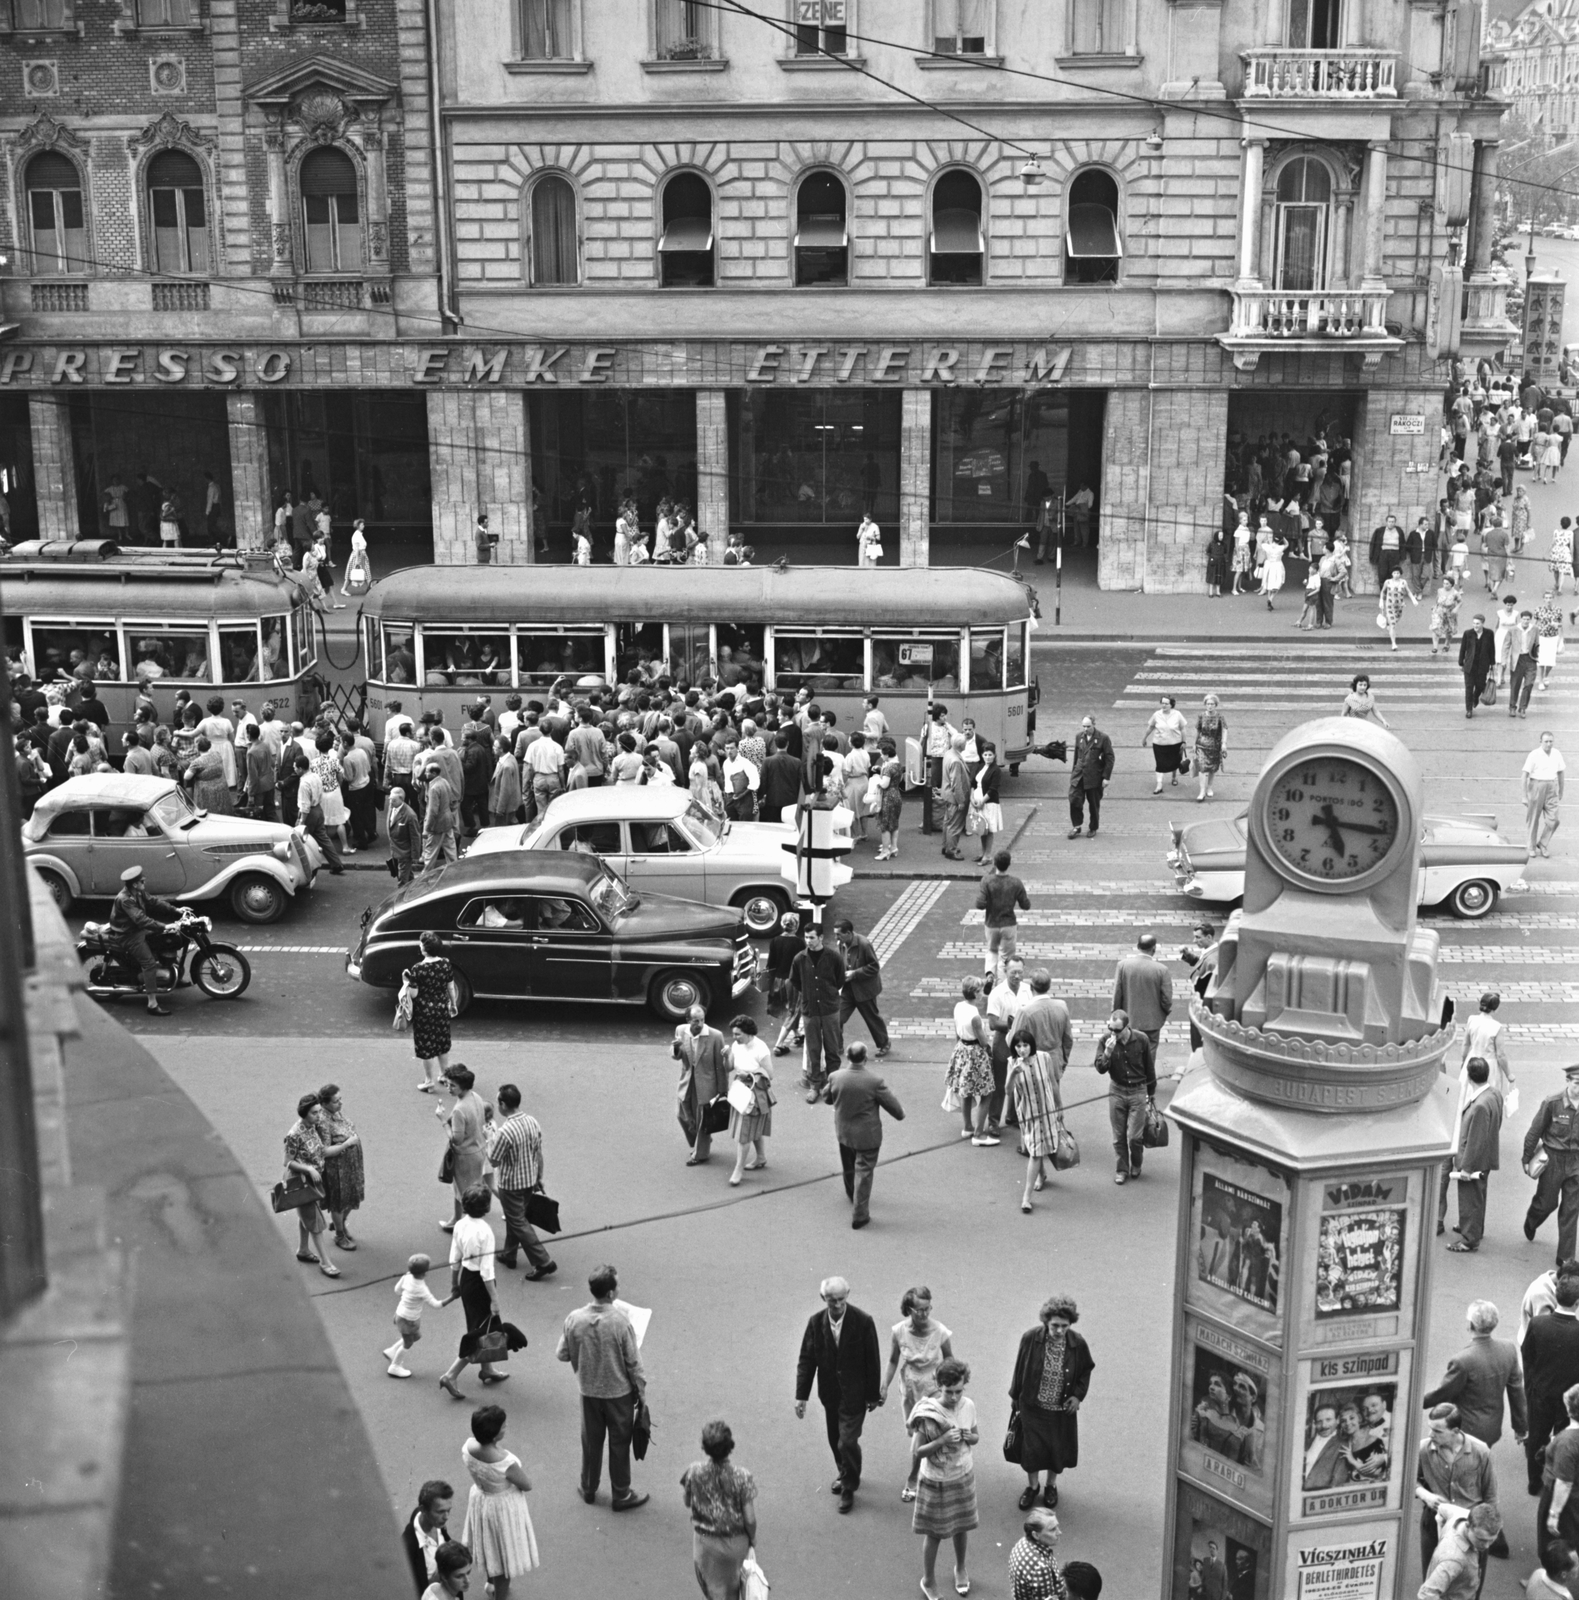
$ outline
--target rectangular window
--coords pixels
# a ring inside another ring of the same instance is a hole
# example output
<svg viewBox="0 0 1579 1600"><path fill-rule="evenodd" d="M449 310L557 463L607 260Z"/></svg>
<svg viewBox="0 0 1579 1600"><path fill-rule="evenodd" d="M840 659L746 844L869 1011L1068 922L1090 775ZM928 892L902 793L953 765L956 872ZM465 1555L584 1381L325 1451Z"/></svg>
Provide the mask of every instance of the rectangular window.
<svg viewBox="0 0 1579 1600"><path fill-rule="evenodd" d="M383 682L382 642L379 623L374 618L364 618L362 623L363 633L363 644L368 679L373 682Z"/></svg>
<svg viewBox="0 0 1579 1600"><path fill-rule="evenodd" d="M1127 20L1131 0L1072 0L1072 51L1076 54L1125 54L1130 48Z"/></svg>
<svg viewBox="0 0 1579 1600"><path fill-rule="evenodd" d="M621 623L616 625L616 674L620 681L626 681L632 669L641 672L644 677L655 678L663 666L664 628L662 623L633 624Z"/></svg>
<svg viewBox="0 0 1579 1600"><path fill-rule="evenodd" d="M212 681L210 665L210 640L207 628L138 622L127 624L128 645L134 677L147 677L156 681L180 680L206 683Z"/></svg>
<svg viewBox="0 0 1579 1600"><path fill-rule="evenodd" d="M29 192L30 217L34 252L33 270L40 275L55 275L85 273L87 252L81 191L76 189L36 189Z"/></svg>
<svg viewBox="0 0 1579 1600"><path fill-rule="evenodd" d="M96 682L129 681L121 669L117 634L111 622L54 622L43 624L35 622L31 625L32 645L32 674L35 679L53 678L58 670L69 676L80 665L88 665Z"/></svg>
<svg viewBox="0 0 1579 1600"><path fill-rule="evenodd" d="M391 624L382 624L384 682L397 685L410 685L416 682L414 627L408 623Z"/></svg>
<svg viewBox="0 0 1579 1600"><path fill-rule="evenodd" d="M518 681L521 688L549 688L561 677L603 676L606 671L606 635L603 629L562 629L522 626L516 630Z"/></svg>
<svg viewBox="0 0 1579 1600"><path fill-rule="evenodd" d="M258 633L254 625L221 625L219 630L220 682L226 684L256 683L260 681Z"/></svg>
<svg viewBox="0 0 1579 1600"><path fill-rule="evenodd" d="M925 691L929 682L939 691L957 692L960 685L959 671L960 657L959 634L954 632L930 634L914 633L873 635L873 688L878 691L897 690Z"/></svg>
<svg viewBox="0 0 1579 1600"><path fill-rule="evenodd" d="M848 53L848 0L795 0L795 49L797 55L844 54Z"/></svg>
<svg viewBox="0 0 1579 1600"><path fill-rule="evenodd" d="M154 228L156 271L168 273L206 273L210 267L209 243L204 196L200 189L155 188L151 193Z"/></svg>
<svg viewBox="0 0 1579 1600"><path fill-rule="evenodd" d="M933 0L933 51L938 54L984 55L988 48L988 12L993 0Z"/></svg>
<svg viewBox="0 0 1579 1600"><path fill-rule="evenodd" d="M1007 651L1005 659L1005 688L1016 688L1026 686L1026 635L1027 625L1022 623L1010 624L1007 633Z"/></svg>
<svg viewBox="0 0 1579 1600"><path fill-rule="evenodd" d="M1336 49L1341 47L1341 0L1290 0L1288 16L1289 47L1303 49Z"/></svg>
<svg viewBox="0 0 1579 1600"><path fill-rule="evenodd" d="M72 11L70 0L14 0L13 14L16 30L44 30L59 31L68 28L72 22Z"/></svg>
<svg viewBox="0 0 1579 1600"><path fill-rule="evenodd" d="M746 682L759 684L763 681L765 657L764 626L760 624L734 624L718 623L716 627L718 650L718 678L725 688Z"/></svg>
<svg viewBox="0 0 1579 1600"><path fill-rule="evenodd" d="M306 226L307 264L310 272L360 271L363 263L358 205L356 194L304 195Z"/></svg>
<svg viewBox="0 0 1579 1600"><path fill-rule="evenodd" d="M703 624L669 624L668 657L671 671L675 677L694 684L712 676L712 651L710 626Z"/></svg>
<svg viewBox="0 0 1579 1600"><path fill-rule="evenodd" d="M853 531L863 512L870 512L881 525L897 519L900 458L900 395L898 390L762 389L729 392L727 399L730 434L731 523L764 524L836 523L851 529L850 552L854 559Z"/></svg>
<svg viewBox="0 0 1579 1600"><path fill-rule="evenodd" d="M713 12L710 6L698 0L655 0L656 54L658 60L710 60L714 56Z"/></svg>
<svg viewBox="0 0 1579 1600"><path fill-rule="evenodd" d="M572 20L571 7L574 0L521 0L522 54L525 60L568 60L573 58Z"/></svg>
<svg viewBox="0 0 1579 1600"><path fill-rule="evenodd" d="M292 626L293 660L293 675L303 672L316 660L316 635L314 629L314 614L310 607L304 605L298 608L293 617Z"/></svg>
<svg viewBox="0 0 1579 1600"><path fill-rule="evenodd" d="M187 27L193 24L194 0L138 0L138 14L140 25L145 28L176 27Z"/></svg>
<svg viewBox="0 0 1579 1600"><path fill-rule="evenodd" d="M424 624L422 638L425 681L427 685L489 688L507 687L510 679L510 642L508 634L491 630L434 627Z"/></svg>
<svg viewBox="0 0 1579 1600"><path fill-rule="evenodd" d="M774 630L775 680L778 687L792 689L805 686L814 691L863 690L865 674L865 641L861 634L845 630Z"/></svg>
<svg viewBox="0 0 1579 1600"><path fill-rule="evenodd" d="M1069 453L1069 402L1066 392L987 389L979 391L936 390L933 402L933 520L940 524L974 524L1035 525L1044 499L1064 494Z"/></svg>
<svg viewBox="0 0 1579 1600"><path fill-rule="evenodd" d="M973 693L985 690L999 690L1003 685L1004 634L1002 629L971 628L969 650L969 690Z"/></svg>

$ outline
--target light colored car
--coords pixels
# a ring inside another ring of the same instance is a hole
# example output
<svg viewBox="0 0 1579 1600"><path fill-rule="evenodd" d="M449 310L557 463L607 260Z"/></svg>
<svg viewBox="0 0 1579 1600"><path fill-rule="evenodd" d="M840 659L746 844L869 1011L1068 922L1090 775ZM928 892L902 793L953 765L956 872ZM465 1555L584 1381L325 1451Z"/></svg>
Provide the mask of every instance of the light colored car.
<svg viewBox="0 0 1579 1600"><path fill-rule="evenodd" d="M1427 815L1422 822L1422 847L1417 896L1421 907L1444 905L1460 918L1477 919L1492 912L1500 894L1523 887L1523 870L1530 856L1526 845L1511 843L1496 831L1496 818L1487 814ZM1173 847L1166 856L1179 888L1187 895L1214 902L1233 902L1243 897L1248 811L1230 819L1208 819L1186 826L1170 825Z"/></svg>
<svg viewBox="0 0 1579 1600"><path fill-rule="evenodd" d="M150 894L179 903L227 899L237 918L255 925L277 921L295 896L309 888L324 859L315 843L287 825L196 810L173 779L105 773L74 777L42 795L22 830L25 852L64 910L77 898L111 898L119 892L121 874L128 866L142 865Z"/></svg>
<svg viewBox="0 0 1579 1600"><path fill-rule="evenodd" d="M556 797L536 823L483 829L466 851L467 857L519 849L581 850L598 856L640 892L656 893L742 909L751 934L761 937L775 932L779 918L791 906L791 887L780 871L788 857L782 846L795 843L795 829L781 822L734 822L715 817L679 786L615 785L569 791Z"/></svg>

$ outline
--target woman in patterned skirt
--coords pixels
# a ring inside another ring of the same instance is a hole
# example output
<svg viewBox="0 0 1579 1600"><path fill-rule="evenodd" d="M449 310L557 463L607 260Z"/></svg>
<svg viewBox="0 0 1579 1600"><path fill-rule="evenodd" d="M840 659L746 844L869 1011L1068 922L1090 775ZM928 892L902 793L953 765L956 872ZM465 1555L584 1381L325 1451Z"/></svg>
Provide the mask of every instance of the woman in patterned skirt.
<svg viewBox="0 0 1579 1600"><path fill-rule="evenodd" d="M1202 803L1211 796L1212 778L1225 767L1226 747L1226 723L1220 712L1220 698L1214 694L1204 696L1204 708L1196 723L1194 747L1194 771L1200 782L1197 803Z"/></svg>
<svg viewBox="0 0 1579 1600"><path fill-rule="evenodd" d="M948 1065L945 1085L958 1099L963 1119L960 1137L971 1137L974 1145L997 1145L1000 1140L985 1131L990 1100L994 1090L987 1025L977 1003L982 989L981 981L973 976L965 979L962 985L963 999L953 1008L956 1043Z"/></svg>
<svg viewBox="0 0 1579 1600"><path fill-rule="evenodd" d="M444 954L442 938L431 930L421 935L422 958L403 973L403 981L416 990L412 1002L412 1023L415 1054L422 1063L426 1078L417 1086L421 1092L442 1091L451 1047L450 1000L454 969Z"/></svg>
<svg viewBox="0 0 1579 1600"><path fill-rule="evenodd" d="M1019 1500L1020 1509L1029 1510L1039 1497L1050 1510L1057 1506L1057 1475L1078 1465L1078 1408L1087 1394L1094 1363L1084 1339L1072 1328L1079 1315L1075 1301L1068 1295L1054 1295L1041 1305L1039 1325L1022 1335L1010 1388L1011 1404L1021 1423L1022 1446L1021 1465L1029 1481Z"/></svg>
<svg viewBox="0 0 1579 1600"><path fill-rule="evenodd" d="M917 1401L908 1425L913 1436L913 1454L919 1466L912 1530L923 1537L923 1572L920 1587L927 1600L937 1600L934 1569L941 1540L951 1539L954 1549L954 1588L959 1595L969 1593L970 1581L966 1571L968 1533L979 1525L972 1447L980 1440L975 1405L963 1392L971 1374L965 1362L952 1358L942 1361L937 1371L938 1391Z"/></svg>
<svg viewBox="0 0 1579 1600"><path fill-rule="evenodd" d="M1028 1157L1021 1207L1022 1213L1032 1212L1031 1193L1042 1189L1045 1182L1044 1160L1056 1154L1062 1109L1058 1077L1050 1070L1048 1053L1037 1051L1035 1037L1027 1030L1016 1031L1009 1045L1012 1053L1005 1090L1015 1108L1021 1139Z"/></svg>
<svg viewBox="0 0 1579 1600"><path fill-rule="evenodd" d="M360 1136L345 1115L338 1085L331 1082L324 1085L317 1093L321 1112L320 1126L326 1147L334 1147L337 1153L327 1156L323 1166L324 1208L328 1211L334 1230L335 1242L342 1248L353 1252L358 1246L348 1230L347 1219L350 1212L360 1207L365 1195L365 1169Z"/></svg>

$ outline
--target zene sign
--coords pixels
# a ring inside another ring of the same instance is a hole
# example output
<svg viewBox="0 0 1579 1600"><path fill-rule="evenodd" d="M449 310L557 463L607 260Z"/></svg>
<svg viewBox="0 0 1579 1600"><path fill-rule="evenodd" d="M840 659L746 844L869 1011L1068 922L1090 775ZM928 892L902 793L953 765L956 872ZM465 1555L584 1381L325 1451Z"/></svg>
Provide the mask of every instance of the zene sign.
<svg viewBox="0 0 1579 1600"><path fill-rule="evenodd" d="M831 340L825 343L529 344L366 344L321 342L255 347L159 344L10 346L0 353L0 386L47 388L150 385L216 387L390 387L404 384L438 388L627 386L722 387L749 385L1038 386L1062 382L1072 352L1069 346L1016 343L843 343Z"/></svg>

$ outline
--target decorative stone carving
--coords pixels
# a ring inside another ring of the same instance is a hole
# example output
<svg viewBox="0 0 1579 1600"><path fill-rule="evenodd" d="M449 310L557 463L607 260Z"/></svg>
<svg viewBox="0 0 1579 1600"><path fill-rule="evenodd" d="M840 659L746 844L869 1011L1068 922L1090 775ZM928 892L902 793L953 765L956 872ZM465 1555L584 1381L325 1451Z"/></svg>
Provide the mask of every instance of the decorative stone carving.
<svg viewBox="0 0 1579 1600"><path fill-rule="evenodd" d="M342 136L358 114L332 88L317 84L296 98L291 107L291 115L301 128L307 141L319 145L332 143Z"/></svg>
<svg viewBox="0 0 1579 1600"><path fill-rule="evenodd" d="M47 112L41 112L34 120L22 128L16 137L16 147L19 154L25 154L37 150L54 148L86 154L87 144Z"/></svg>
<svg viewBox="0 0 1579 1600"><path fill-rule="evenodd" d="M211 152L213 143L202 136L187 122L170 112L166 112L128 140L128 149L134 157L166 149L177 149L200 153Z"/></svg>

